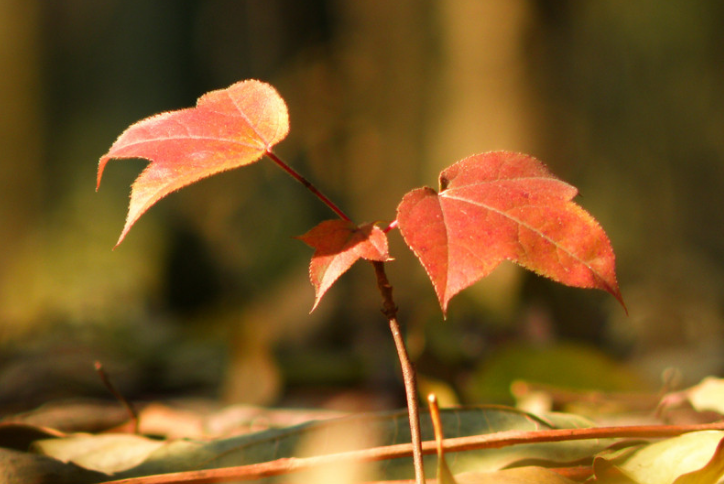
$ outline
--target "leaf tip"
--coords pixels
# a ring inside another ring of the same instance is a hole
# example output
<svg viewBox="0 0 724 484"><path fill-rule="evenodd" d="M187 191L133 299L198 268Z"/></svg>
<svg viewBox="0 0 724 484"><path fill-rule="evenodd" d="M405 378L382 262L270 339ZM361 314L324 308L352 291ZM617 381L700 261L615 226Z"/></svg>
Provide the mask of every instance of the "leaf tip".
<svg viewBox="0 0 724 484"><path fill-rule="evenodd" d="M449 302L452 297L452 296L448 297L447 297L439 299L439 302L443 318L443 320L447 320L447 314Z"/></svg>
<svg viewBox="0 0 724 484"><path fill-rule="evenodd" d="M106 154L104 156L100 158L98 167L97 178L97 182L96 186L95 191L98 192L100 186L103 173L106 165L109 160L109 159Z"/></svg>
<svg viewBox="0 0 724 484"><path fill-rule="evenodd" d="M312 307L310 311L309 310L309 314L311 314L315 311L319 304L321 300L321 295L315 295L315 299Z"/></svg>
<svg viewBox="0 0 724 484"><path fill-rule="evenodd" d="M123 231L122 232L112 250L114 250L119 247L125 238L127 234L130 229L130 227L124 227Z"/></svg>
<svg viewBox="0 0 724 484"><path fill-rule="evenodd" d="M625 312L626 316L629 316L629 311L627 306L624 300L621 292L618 286L617 286L611 290L607 291L615 298L622 307Z"/></svg>
<svg viewBox="0 0 724 484"><path fill-rule="evenodd" d="M618 283L615 271L615 260L612 258L610 262L611 267L611 271L607 278L601 274L597 274L597 284L592 285L591 287L603 290L607 292L614 297L624 310L627 317L629 315L629 311L624 299Z"/></svg>

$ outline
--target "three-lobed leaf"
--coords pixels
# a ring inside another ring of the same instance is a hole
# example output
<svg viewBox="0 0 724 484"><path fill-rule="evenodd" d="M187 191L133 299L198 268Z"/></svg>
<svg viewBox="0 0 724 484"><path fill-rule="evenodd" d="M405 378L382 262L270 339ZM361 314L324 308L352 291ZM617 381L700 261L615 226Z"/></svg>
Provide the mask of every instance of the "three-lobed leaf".
<svg viewBox="0 0 724 484"><path fill-rule="evenodd" d="M297 237L315 250L310 265L310 280L315 289L315 300L312 311L316 308L324 294L336 281L343 274L360 258L372 261L389 261L388 244L386 235L380 228L373 224L366 224L358 227L353 223L339 219L324 221L303 235Z"/></svg>
<svg viewBox="0 0 724 484"><path fill-rule="evenodd" d="M432 282L442 309L445 314L450 299L459 292L491 273L503 260L510 260L541 275L570 286L604 289L623 302L615 276L615 258L610 242L599 224L583 209L571 201L577 195L577 189L553 176L541 162L528 155L499 151L471 156L441 171L439 192L427 187L416 189L406 194L398 207L398 222L403 238L421 262Z"/></svg>
<svg viewBox="0 0 724 484"><path fill-rule="evenodd" d="M158 114L135 123L123 132L99 162L97 180L98 188L106 163L113 158L144 158L152 161L133 183L129 210L125 225L116 245L120 244L139 217L159 200L172 192L208 176L255 162L287 135L289 128L287 106L272 86L256 80L240 81L225 89L209 92L198 99L196 107Z"/></svg>

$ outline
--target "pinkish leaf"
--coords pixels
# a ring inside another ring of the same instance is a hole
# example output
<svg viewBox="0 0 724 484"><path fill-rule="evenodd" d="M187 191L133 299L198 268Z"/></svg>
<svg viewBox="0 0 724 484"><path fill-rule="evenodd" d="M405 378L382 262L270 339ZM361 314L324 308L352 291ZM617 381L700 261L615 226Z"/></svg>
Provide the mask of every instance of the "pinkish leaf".
<svg viewBox="0 0 724 484"><path fill-rule="evenodd" d="M350 222L342 220L329 220L320 223L305 234L297 237L315 250L310 266L310 279L315 289L315 301L312 311L316 308L322 297L341 275L345 272L360 258L373 261L389 261L388 246L386 234L374 224L366 224L359 227Z"/></svg>
<svg viewBox="0 0 724 484"><path fill-rule="evenodd" d="M471 156L445 169L440 176L440 192L427 188L419 188L406 194L399 206L397 219L403 238L421 262L432 282L444 314L451 297L486 276L504 260L511 260L532 271L569 286L604 289L623 304L615 274L615 258L610 242L601 227L587 212L570 200L577 194L576 188L554 177L541 162L527 155L500 151Z"/></svg>
<svg viewBox="0 0 724 484"><path fill-rule="evenodd" d="M120 243L140 216L159 200L172 192L208 176L255 162L287 135L289 129L287 108L281 97L270 85L253 79L234 84L228 88L209 92L198 99L196 107L158 114L133 124L122 133L107 153L100 158L97 181L98 187L107 162L114 158L144 158L152 161L133 183L129 210L124 228L116 245Z"/></svg>

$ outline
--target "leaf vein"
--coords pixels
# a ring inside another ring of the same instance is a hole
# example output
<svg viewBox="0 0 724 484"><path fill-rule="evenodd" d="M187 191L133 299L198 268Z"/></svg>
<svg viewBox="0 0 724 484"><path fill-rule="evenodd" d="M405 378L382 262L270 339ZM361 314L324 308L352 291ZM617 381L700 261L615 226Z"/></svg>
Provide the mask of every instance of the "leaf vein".
<svg viewBox="0 0 724 484"><path fill-rule="evenodd" d="M265 150L269 148L270 143L257 129L254 123L251 122L251 121L245 112L239 105L236 100L227 92L226 95L237 110L240 116L244 121L256 135L264 144L264 148Z"/></svg>
<svg viewBox="0 0 724 484"><path fill-rule="evenodd" d="M572 252L567 248L551 238L538 229L511 215L507 212L503 211L480 202L472 201L468 199L452 196L448 194L439 195L449 199L455 200L485 209L507 218L520 226L524 227L533 232L543 239L550 243L559 250L565 253L575 260L578 261L598 276L598 272L587 262ZM557 253L557 257L560 263L560 258ZM517 240L521 240L519 236Z"/></svg>
<svg viewBox="0 0 724 484"><path fill-rule="evenodd" d="M127 148L156 142L166 142L172 140L186 140L190 139L197 140L223 142L238 145L246 148L261 149L265 148L251 143L246 143L230 138L222 138L203 136L186 135L184 136L170 136L158 138L145 138L139 141L128 143L123 145L123 148Z"/></svg>

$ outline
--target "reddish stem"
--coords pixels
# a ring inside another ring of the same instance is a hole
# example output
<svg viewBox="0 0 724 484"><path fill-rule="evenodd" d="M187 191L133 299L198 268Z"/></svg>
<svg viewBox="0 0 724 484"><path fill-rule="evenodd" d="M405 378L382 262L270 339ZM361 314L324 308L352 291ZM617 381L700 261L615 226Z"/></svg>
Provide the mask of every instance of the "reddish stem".
<svg viewBox="0 0 724 484"><path fill-rule="evenodd" d="M398 227L398 220L396 219L389 223L389 224L383 231L385 234Z"/></svg>
<svg viewBox="0 0 724 484"><path fill-rule="evenodd" d="M108 481L101 484L168 484L172 483L201 484L259 479L265 477L274 476L311 469L317 466L350 462L373 462L396 458L408 457L414 452L412 444L394 444L389 446L303 458L281 458L277 460L242 466L201 470L139 477ZM707 424L674 426L670 425L657 425L564 429L555 429L539 431L505 431L489 434L447 439L442 443L446 452L460 452L468 450L493 449L514 445L610 438L630 438L637 439L670 438L690 432L706 430L724 430L724 421ZM422 444L423 453L427 455L436 453L437 445L435 441L427 441Z"/></svg>
<svg viewBox="0 0 724 484"><path fill-rule="evenodd" d="M288 165L274 153L268 149L265 154L287 173L304 186L333 211L342 219L351 223L351 219L335 204L327 197L317 189L314 185Z"/></svg>

